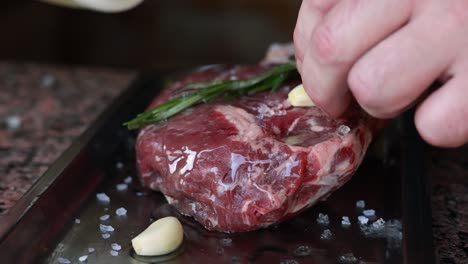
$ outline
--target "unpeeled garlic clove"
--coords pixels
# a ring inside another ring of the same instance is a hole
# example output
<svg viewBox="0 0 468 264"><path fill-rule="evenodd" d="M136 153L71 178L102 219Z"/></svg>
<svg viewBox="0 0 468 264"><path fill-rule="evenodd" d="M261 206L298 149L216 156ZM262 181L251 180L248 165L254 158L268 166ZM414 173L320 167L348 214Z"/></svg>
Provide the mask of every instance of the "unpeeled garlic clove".
<svg viewBox="0 0 468 264"><path fill-rule="evenodd" d="M179 220L175 217L169 216L171 217L165 217L158 220L153 223L146 229L132 240L132 246L137 254L143 256L154 256L167 254L177 249L181 244L183 240L183 227Z"/></svg>
<svg viewBox="0 0 468 264"><path fill-rule="evenodd" d="M288 101L292 106L299 107L308 107L315 106L315 105L310 98L306 92L302 84L300 84L290 91L288 95Z"/></svg>

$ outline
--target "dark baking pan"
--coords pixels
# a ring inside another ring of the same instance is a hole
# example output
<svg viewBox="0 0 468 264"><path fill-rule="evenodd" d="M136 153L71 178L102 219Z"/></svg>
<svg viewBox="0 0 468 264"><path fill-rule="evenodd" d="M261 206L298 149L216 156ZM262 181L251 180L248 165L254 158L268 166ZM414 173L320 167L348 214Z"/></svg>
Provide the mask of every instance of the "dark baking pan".
<svg viewBox="0 0 468 264"><path fill-rule="evenodd" d="M181 215L168 205L160 193L144 190L139 183L136 174L133 147L136 133L125 129L121 124L143 110L152 98L162 88L166 78L141 77L120 96L98 119L49 169L2 221L0 228L0 258L3 263L58 263L61 257L77 264L79 256L88 255L88 263L139 263L150 262L173 263L434 263L432 240L429 183L423 170L422 157L424 146L411 124L411 113L390 122L373 143L363 163L350 181L326 200L319 203L295 218L272 227L254 232L229 234L207 231L190 218ZM161 258L137 258L131 251L131 239L148 226L154 219L174 214L184 224L184 242L177 252ZM367 208L375 209L377 217L387 221L384 231L370 232L361 228L356 219L363 212L356 208L356 200L364 200ZM99 227L100 223L113 226L115 230L108 239L103 238ZM316 220L319 213L328 214L330 222L328 226L320 225ZM125 191L117 190L116 185L123 182L129 175L133 180ZM110 203L98 202L95 195L101 191L110 196ZM119 243L122 247L117 256L110 254L112 243ZM114 211L122 206L128 210L127 216L117 216ZM351 219L351 226L347 228L341 226L342 215ZM333 234L328 240L322 237L326 228ZM109 213L110 219L102 222L99 217ZM88 247L96 248L94 253L88 253Z"/></svg>

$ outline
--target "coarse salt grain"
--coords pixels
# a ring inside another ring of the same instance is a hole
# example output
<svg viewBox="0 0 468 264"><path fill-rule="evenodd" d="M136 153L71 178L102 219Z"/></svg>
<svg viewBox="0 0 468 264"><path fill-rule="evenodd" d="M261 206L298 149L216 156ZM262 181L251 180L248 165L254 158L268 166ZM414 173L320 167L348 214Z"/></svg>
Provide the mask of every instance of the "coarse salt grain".
<svg viewBox="0 0 468 264"><path fill-rule="evenodd" d="M102 233L102 238L105 239L111 238L109 237L112 236L108 233L104 233L103 235Z"/></svg>
<svg viewBox="0 0 468 264"><path fill-rule="evenodd" d="M100 231L103 232L113 232L114 230L114 228L112 226L108 225L100 224Z"/></svg>
<svg viewBox="0 0 468 264"><path fill-rule="evenodd" d="M356 203L356 208L361 209L365 208L365 201L363 200L358 200Z"/></svg>
<svg viewBox="0 0 468 264"><path fill-rule="evenodd" d="M340 125L337 130L338 130L338 133L343 135L349 133L351 131L350 127L349 127L345 125Z"/></svg>
<svg viewBox="0 0 468 264"><path fill-rule="evenodd" d="M371 209L367 209L369 210L364 210L363 213L364 216L368 217L375 216L375 210Z"/></svg>
<svg viewBox="0 0 468 264"><path fill-rule="evenodd" d="M58 263L63 264L70 264L71 262L69 259L61 257L57 258Z"/></svg>
<svg viewBox="0 0 468 264"><path fill-rule="evenodd" d="M80 219L76 218L75 221L76 224L80 224L81 223Z"/></svg>
<svg viewBox="0 0 468 264"><path fill-rule="evenodd" d="M132 181L132 177L131 176L127 176L124 180L125 185L126 184L130 184Z"/></svg>
<svg viewBox="0 0 468 264"><path fill-rule="evenodd" d="M346 228L352 225L351 224L351 223L348 216L343 216L341 221L341 225Z"/></svg>
<svg viewBox="0 0 468 264"><path fill-rule="evenodd" d="M122 249L121 245L120 245L117 243L112 243L111 245L112 249L116 251L120 251Z"/></svg>
<svg viewBox="0 0 468 264"><path fill-rule="evenodd" d="M329 229L325 229L322 233L320 237L321 240L331 240L333 238L333 234Z"/></svg>
<svg viewBox="0 0 468 264"><path fill-rule="evenodd" d="M121 207L119 208L115 211L116 215L121 216L125 216L127 214L127 210L125 208Z"/></svg>
<svg viewBox="0 0 468 264"><path fill-rule="evenodd" d="M104 193L97 193L96 195L97 199L99 202L108 203L110 202L110 199L108 195Z"/></svg>
<svg viewBox="0 0 468 264"><path fill-rule="evenodd" d="M220 244L225 247L228 247L232 245L232 239L228 238L224 238L220 239Z"/></svg>
<svg viewBox="0 0 468 264"><path fill-rule="evenodd" d="M116 187L117 191L126 191L128 189L128 185L124 183L120 184L117 184Z"/></svg>
<svg viewBox="0 0 468 264"><path fill-rule="evenodd" d="M347 264L357 263L358 260L357 259L352 253L349 253L342 255L338 258L338 262L340 263Z"/></svg>
<svg viewBox="0 0 468 264"><path fill-rule="evenodd" d="M329 223L329 218L327 214L325 214L319 213L317 219L316 218L317 223L321 224L322 225L328 225Z"/></svg>
<svg viewBox="0 0 468 264"><path fill-rule="evenodd" d="M119 253L117 252L119 251L111 250L110 253L112 256L118 256Z"/></svg>
<svg viewBox="0 0 468 264"><path fill-rule="evenodd" d="M88 258L88 255L82 255L84 256L81 256L77 259L81 262L86 262Z"/></svg>
<svg viewBox="0 0 468 264"><path fill-rule="evenodd" d="M99 219L102 221L107 221L110 217L110 215L108 214L104 214L106 215L102 215Z"/></svg>
<svg viewBox="0 0 468 264"><path fill-rule="evenodd" d="M116 168L118 169L122 169L124 166L125 165L121 162L117 162L116 164Z"/></svg>
<svg viewBox="0 0 468 264"><path fill-rule="evenodd" d="M310 247L306 245L301 245L303 246L298 246L293 252L294 255L300 257L305 257L311 255L312 251L311 247Z"/></svg>
<svg viewBox="0 0 468 264"><path fill-rule="evenodd" d="M366 225L368 223L369 219L366 217L361 215L359 216L358 217L358 221L360 225Z"/></svg>
<svg viewBox="0 0 468 264"><path fill-rule="evenodd" d="M95 248L91 247L89 248L88 249L88 253L94 253L95 252Z"/></svg>
<svg viewBox="0 0 468 264"><path fill-rule="evenodd" d="M372 228L376 231L383 229L385 226L385 221L381 218L380 218L373 223L372 224Z"/></svg>
<svg viewBox="0 0 468 264"><path fill-rule="evenodd" d="M138 196L142 196L145 194L142 192L136 192L136 195Z"/></svg>

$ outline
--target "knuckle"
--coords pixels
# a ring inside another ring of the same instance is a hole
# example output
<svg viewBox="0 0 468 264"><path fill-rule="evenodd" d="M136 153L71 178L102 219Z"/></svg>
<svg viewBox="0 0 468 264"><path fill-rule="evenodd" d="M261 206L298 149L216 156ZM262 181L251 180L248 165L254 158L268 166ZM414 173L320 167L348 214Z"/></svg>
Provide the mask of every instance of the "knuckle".
<svg viewBox="0 0 468 264"><path fill-rule="evenodd" d="M328 64L332 64L337 62L337 53L336 42L332 32L330 28L323 24L318 26L312 35L312 49L314 50L314 54L320 62Z"/></svg>

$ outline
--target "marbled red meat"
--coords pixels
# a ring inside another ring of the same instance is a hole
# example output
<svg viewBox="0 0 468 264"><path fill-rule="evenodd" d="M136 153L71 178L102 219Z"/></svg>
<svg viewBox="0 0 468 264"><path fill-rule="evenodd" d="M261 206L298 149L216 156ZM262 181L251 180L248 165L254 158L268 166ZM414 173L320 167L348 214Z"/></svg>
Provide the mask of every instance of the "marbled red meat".
<svg viewBox="0 0 468 264"><path fill-rule="evenodd" d="M299 78L283 85L274 93L264 92L235 99L216 101L191 108L171 118L166 122L147 126L140 131L136 146L137 161L141 179L145 186L162 192L170 203L182 213L193 217L207 229L227 232L252 230L268 226L294 216L328 195L347 181L360 163L371 140L371 131L369 127L369 117L357 107L351 107L344 117L332 119L316 107L300 108L291 106L287 101L287 93L299 82ZM265 71L268 66L233 67L209 67L194 73L173 84L153 102L152 106L160 104L169 98L172 91L193 82L249 78Z"/></svg>

